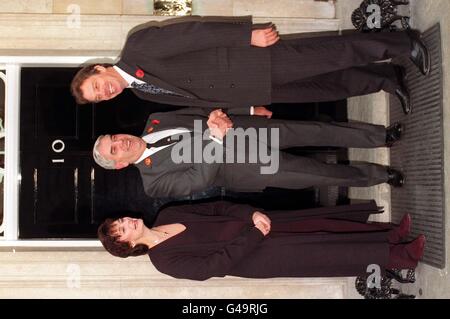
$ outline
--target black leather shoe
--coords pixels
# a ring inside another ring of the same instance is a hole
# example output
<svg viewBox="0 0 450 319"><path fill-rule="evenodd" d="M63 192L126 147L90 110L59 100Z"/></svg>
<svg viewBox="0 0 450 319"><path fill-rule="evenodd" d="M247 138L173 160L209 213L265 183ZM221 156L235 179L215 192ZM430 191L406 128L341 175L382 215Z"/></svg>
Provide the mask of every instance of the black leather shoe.
<svg viewBox="0 0 450 319"><path fill-rule="evenodd" d="M388 176L388 180L387 183L394 187L401 187L403 186L405 182L405 178L403 174L399 171L389 167L387 169Z"/></svg>
<svg viewBox="0 0 450 319"><path fill-rule="evenodd" d="M411 61L418 67L422 74L427 75L429 74L431 66L431 57L427 48L423 41L421 40L419 32L411 31L408 33L411 39L412 45L412 49L410 57Z"/></svg>
<svg viewBox="0 0 450 319"><path fill-rule="evenodd" d="M407 77L405 68L401 66L396 65L394 68L396 74L397 80L399 87L400 88L396 89L395 94L398 98L400 101L404 114L410 114L412 110L412 108L409 89L407 85Z"/></svg>
<svg viewBox="0 0 450 319"><path fill-rule="evenodd" d="M392 147L395 143L396 142L401 139L402 134L404 130L404 127L402 123L398 122L397 122L387 128L386 131L386 146L388 147Z"/></svg>

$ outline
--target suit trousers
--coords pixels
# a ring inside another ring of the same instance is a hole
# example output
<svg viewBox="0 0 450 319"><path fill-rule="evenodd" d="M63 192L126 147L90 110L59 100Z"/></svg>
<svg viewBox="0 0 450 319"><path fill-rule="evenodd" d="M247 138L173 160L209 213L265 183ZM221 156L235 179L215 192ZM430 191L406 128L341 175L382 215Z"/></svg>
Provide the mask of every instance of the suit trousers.
<svg viewBox="0 0 450 319"><path fill-rule="evenodd" d="M268 126L269 138L267 138L267 147L271 150L275 149L279 150L279 168L275 174L260 174L261 163L249 164L234 164L229 167L230 181L227 186L230 190L241 191L255 191L255 187L261 190L267 187L273 187L293 189L307 188L313 186L346 186L365 187L387 182L388 174L385 166L368 163L356 163L351 165L327 164L315 159L301 156L297 156L281 151L286 148L309 146L321 146L344 147L369 148L381 147L385 145L386 131L384 126L361 123L332 123L271 120ZM274 128L278 129L279 139L272 138ZM256 127L263 126L263 120L254 122Z"/></svg>
<svg viewBox="0 0 450 319"><path fill-rule="evenodd" d="M268 178L266 187L274 187L296 189L307 188L313 186L338 186L367 187L376 185L387 182L388 175L385 167L381 165L368 163L352 163L351 165L333 164L324 163L315 159L293 155L284 152L280 152L280 164L279 171L269 179Z"/></svg>
<svg viewBox="0 0 450 319"><path fill-rule="evenodd" d="M375 92L381 89L391 92L395 91L390 83L383 83L379 77L387 76L388 81L394 79L392 70L385 67L367 66L372 63L385 60L400 56L409 56L412 48L411 41L406 32L401 32L360 34L356 33L338 36L302 38L280 41L270 48L271 52L271 75L273 92L272 103L315 102L341 99L349 96L362 95ZM369 75L375 75L376 83L371 83ZM337 86L334 90L330 83Z"/></svg>
<svg viewBox="0 0 450 319"><path fill-rule="evenodd" d="M345 99L351 97L375 93L382 90L391 94L395 93L396 89L400 88L400 84L392 64L388 63L373 63L366 66L350 68L316 76L303 80L296 81L272 88L272 103L298 103L321 102Z"/></svg>
<svg viewBox="0 0 450 319"><path fill-rule="evenodd" d="M274 119L267 120L268 136L268 146L280 149L285 149L295 147L306 147L311 146L315 147L372 148L381 147L385 145L386 141L386 129L384 126L360 122L330 122L304 121L290 121ZM273 129L278 129L279 139L274 139L276 145L272 145L272 137Z"/></svg>

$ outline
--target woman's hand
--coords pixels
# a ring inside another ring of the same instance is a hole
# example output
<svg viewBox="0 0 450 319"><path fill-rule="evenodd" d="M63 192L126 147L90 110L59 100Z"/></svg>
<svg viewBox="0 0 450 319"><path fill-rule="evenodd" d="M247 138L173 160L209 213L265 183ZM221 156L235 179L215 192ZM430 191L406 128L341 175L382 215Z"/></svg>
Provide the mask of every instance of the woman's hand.
<svg viewBox="0 0 450 319"><path fill-rule="evenodd" d="M271 222L270 218L266 215L258 211L255 211L252 216L252 220L256 228L258 228L263 234L265 236L270 232L271 228Z"/></svg>

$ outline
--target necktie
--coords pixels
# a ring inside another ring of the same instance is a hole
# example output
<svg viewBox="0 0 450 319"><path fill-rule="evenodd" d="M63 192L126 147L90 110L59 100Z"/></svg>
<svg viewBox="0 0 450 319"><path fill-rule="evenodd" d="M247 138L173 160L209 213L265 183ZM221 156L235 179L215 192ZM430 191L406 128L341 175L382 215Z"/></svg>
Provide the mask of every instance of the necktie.
<svg viewBox="0 0 450 319"><path fill-rule="evenodd" d="M176 137L174 136L170 136L163 138L159 140L154 143L147 143L147 148L154 147L160 147L168 145L181 141L183 136L181 135L176 135Z"/></svg>
<svg viewBox="0 0 450 319"><path fill-rule="evenodd" d="M144 83L140 84L136 82L131 82L131 87L144 92L156 95L164 95L162 94L181 96L186 97L186 96L164 89L158 87L152 84Z"/></svg>

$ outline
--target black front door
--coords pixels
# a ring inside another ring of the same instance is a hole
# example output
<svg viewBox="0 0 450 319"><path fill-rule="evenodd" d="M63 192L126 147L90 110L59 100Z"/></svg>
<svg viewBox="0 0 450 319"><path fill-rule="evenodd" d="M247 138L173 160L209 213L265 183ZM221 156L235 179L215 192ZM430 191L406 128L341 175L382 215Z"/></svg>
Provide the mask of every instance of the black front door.
<svg viewBox="0 0 450 319"><path fill-rule="evenodd" d="M124 214L143 217L148 223L154 219L160 206L174 199L152 199L145 195L138 171L133 167L120 170L105 170L96 165L92 158L92 147L98 136L104 134L124 133L141 136L149 113L174 110L178 107L150 103L140 99L127 89L113 100L93 105L77 106L69 90L70 83L78 68L22 68L21 77L20 143L20 166L21 174L19 216L19 239L42 238L96 238L97 225L105 218ZM226 192L225 197L267 209L295 209L316 206L318 202L317 190L291 190L269 189L262 193L239 194ZM275 117L288 119L307 120L324 120L331 119L339 121L346 120L345 101L319 104L271 105ZM225 194L214 190L193 195L190 199L199 199L213 195Z"/></svg>
<svg viewBox="0 0 450 319"><path fill-rule="evenodd" d="M92 147L98 135L109 133L127 133L140 136L147 118L151 112L170 109L170 107L153 104L140 100L127 90L119 97L111 101L93 105L77 106L69 91L70 82L78 68L23 68L21 73L20 158L21 179L19 213L19 238L95 238L97 225L106 217L125 212L131 214L139 212L144 213L150 219L156 214L154 200L145 196L137 169L132 167L118 171L107 171L95 165L91 153Z"/></svg>

